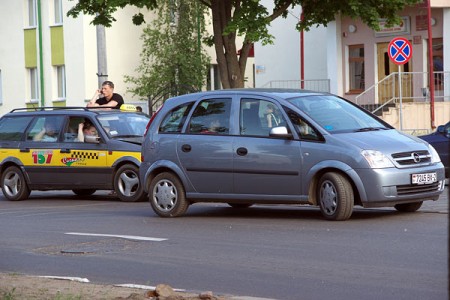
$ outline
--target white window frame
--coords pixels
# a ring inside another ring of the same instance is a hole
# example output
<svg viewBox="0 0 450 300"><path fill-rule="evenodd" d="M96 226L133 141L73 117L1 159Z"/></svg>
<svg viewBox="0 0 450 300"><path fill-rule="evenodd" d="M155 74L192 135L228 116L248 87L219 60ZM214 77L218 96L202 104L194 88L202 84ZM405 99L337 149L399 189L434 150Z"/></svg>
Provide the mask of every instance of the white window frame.
<svg viewBox="0 0 450 300"><path fill-rule="evenodd" d="M38 102L39 100L39 82L38 69L36 68L28 68L29 88L30 103L31 102Z"/></svg>
<svg viewBox="0 0 450 300"><path fill-rule="evenodd" d="M62 4L62 0L54 0L53 4L54 8L53 10L54 12L54 24L57 25L62 25L63 23L63 13Z"/></svg>
<svg viewBox="0 0 450 300"><path fill-rule="evenodd" d="M57 100L65 100L66 98L66 83L65 70L65 66L63 65L59 65L61 66L54 66L55 70L55 71L56 90Z"/></svg>
<svg viewBox="0 0 450 300"><path fill-rule="evenodd" d="M27 6L28 12L27 10L28 22L28 27L33 28L37 27L37 0L27 0Z"/></svg>

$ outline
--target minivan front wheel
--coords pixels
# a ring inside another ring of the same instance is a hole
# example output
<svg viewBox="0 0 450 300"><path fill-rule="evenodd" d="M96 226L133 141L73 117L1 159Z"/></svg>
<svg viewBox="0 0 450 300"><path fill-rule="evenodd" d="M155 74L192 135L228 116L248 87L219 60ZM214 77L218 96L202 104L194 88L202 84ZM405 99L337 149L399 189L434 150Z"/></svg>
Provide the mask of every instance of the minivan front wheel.
<svg viewBox="0 0 450 300"><path fill-rule="evenodd" d="M173 174L165 171L164 173L158 174L151 182L149 190L149 201L155 213L162 217L177 217L183 215L186 211L189 205L188 201L186 200L184 188L178 177Z"/></svg>
<svg viewBox="0 0 450 300"><path fill-rule="evenodd" d="M326 219L340 221L349 219L353 211L354 199L354 195L352 187L347 178L340 174L335 172L328 172L321 177L319 182L317 192L321 213Z"/></svg>

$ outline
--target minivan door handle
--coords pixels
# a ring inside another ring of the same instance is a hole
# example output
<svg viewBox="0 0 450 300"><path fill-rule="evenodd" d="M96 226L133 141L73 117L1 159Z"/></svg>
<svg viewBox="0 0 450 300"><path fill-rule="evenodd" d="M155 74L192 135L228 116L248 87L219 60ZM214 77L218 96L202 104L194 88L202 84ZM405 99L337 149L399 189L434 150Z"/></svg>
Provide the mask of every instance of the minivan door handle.
<svg viewBox="0 0 450 300"><path fill-rule="evenodd" d="M241 147L239 148L238 148L236 152L239 156L243 156L247 155L248 151L246 148L242 147Z"/></svg>
<svg viewBox="0 0 450 300"><path fill-rule="evenodd" d="M21 147L20 152L30 152L30 148L22 148Z"/></svg>
<svg viewBox="0 0 450 300"><path fill-rule="evenodd" d="M71 151L72 150L65 148L67 149L61 149L60 153L70 153Z"/></svg>
<svg viewBox="0 0 450 300"><path fill-rule="evenodd" d="M185 144L181 146L181 148L183 152L190 152L192 148L191 149L191 145Z"/></svg>

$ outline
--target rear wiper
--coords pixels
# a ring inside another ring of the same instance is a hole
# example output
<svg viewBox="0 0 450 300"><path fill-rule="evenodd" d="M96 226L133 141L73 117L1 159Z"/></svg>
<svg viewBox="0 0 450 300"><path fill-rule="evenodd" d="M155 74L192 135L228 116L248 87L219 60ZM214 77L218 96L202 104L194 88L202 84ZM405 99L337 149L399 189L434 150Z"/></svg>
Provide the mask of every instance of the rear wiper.
<svg viewBox="0 0 450 300"><path fill-rule="evenodd" d="M373 131L384 130L388 128L380 127L363 127L365 128L356 129L355 132L360 132Z"/></svg>

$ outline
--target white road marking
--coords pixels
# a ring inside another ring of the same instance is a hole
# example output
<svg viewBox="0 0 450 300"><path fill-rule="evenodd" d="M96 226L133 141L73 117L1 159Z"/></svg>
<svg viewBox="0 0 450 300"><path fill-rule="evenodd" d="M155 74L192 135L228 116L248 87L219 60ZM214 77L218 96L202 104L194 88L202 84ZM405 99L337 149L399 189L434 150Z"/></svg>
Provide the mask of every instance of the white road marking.
<svg viewBox="0 0 450 300"><path fill-rule="evenodd" d="M161 238L145 237L141 236L121 235L105 234L85 233L69 232L64 234L72 235L91 236L111 237L115 237L120 238L133 240L150 241L164 241L168 239Z"/></svg>
<svg viewBox="0 0 450 300"><path fill-rule="evenodd" d="M116 284L113 286L120 287L134 288L143 289L154 290L157 288L153 286L142 285L136 284ZM173 289L174 291L179 292L184 292L187 290L183 289Z"/></svg>
<svg viewBox="0 0 450 300"><path fill-rule="evenodd" d="M38 276L36 277L52 279L67 280L80 282L87 283L91 282L86 278L74 277L55 276L54 276Z"/></svg>

